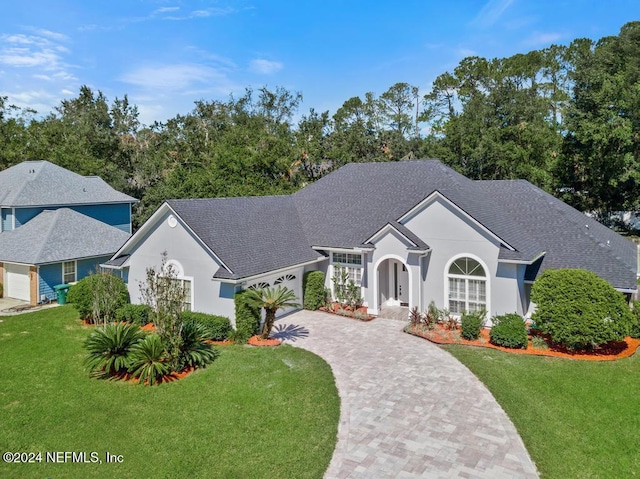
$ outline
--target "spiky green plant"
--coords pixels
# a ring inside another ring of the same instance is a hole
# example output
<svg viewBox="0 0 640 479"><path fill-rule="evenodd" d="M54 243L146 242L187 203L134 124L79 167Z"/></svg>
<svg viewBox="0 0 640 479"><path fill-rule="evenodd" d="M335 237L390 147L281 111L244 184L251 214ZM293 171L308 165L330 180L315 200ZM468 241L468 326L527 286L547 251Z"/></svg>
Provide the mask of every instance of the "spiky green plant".
<svg viewBox="0 0 640 479"><path fill-rule="evenodd" d="M181 330L182 338L182 344L179 361L181 368L191 367L195 368L204 367L213 361L217 356L216 350L209 344L205 342L208 332L207 326L194 321L185 321Z"/></svg>
<svg viewBox="0 0 640 479"><path fill-rule="evenodd" d="M165 346L159 335L154 333L147 336L133 347L131 351L131 359L129 369L133 377L138 378L140 383L151 385L158 382L165 376L171 372L170 364L169 364Z"/></svg>
<svg viewBox="0 0 640 479"><path fill-rule="evenodd" d="M247 291L246 296L247 302L255 307L264 308L265 312L265 318L260 335L262 339L268 339L275 321L275 316L278 309L290 307L301 307L297 302L297 298L295 292L285 287L279 286L276 288L263 288L251 289Z"/></svg>
<svg viewBox="0 0 640 479"><path fill-rule="evenodd" d="M133 347L143 339L145 333L136 325L125 323L110 323L105 326L98 328L89 335L85 342L87 353L85 360L85 365L92 375L98 377L107 377L128 371L130 363L130 354Z"/></svg>

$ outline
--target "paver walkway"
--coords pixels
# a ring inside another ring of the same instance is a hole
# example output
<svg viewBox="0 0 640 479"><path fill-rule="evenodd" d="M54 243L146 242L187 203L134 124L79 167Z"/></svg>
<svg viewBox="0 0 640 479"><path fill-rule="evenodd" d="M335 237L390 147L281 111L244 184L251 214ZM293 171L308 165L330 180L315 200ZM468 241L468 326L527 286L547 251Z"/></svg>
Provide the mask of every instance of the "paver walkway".
<svg viewBox="0 0 640 479"><path fill-rule="evenodd" d="M318 312L301 311L276 321L273 336L284 338L287 343L315 352L332 366L341 400L341 412L337 445L325 478L365 478L369 479L425 477L430 478L537 478L537 472L514 426L483 384L463 365L447 353L429 342L402 332L403 324L396 320L385 319L363 322Z"/></svg>

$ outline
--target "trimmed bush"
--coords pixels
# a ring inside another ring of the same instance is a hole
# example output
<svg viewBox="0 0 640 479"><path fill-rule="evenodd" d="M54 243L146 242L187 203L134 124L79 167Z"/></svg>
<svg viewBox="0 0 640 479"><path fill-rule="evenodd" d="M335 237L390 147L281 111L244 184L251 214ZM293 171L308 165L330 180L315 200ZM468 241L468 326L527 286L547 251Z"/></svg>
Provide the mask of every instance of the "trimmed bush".
<svg viewBox="0 0 640 479"><path fill-rule="evenodd" d="M229 338L232 331L230 319L227 317L197 312L185 311L182 316L185 322L192 322L200 324L204 327L204 338L207 339L217 341L223 341Z"/></svg>
<svg viewBox="0 0 640 479"><path fill-rule="evenodd" d="M246 296L247 291L245 290L236 293L234 296L236 328L232 335L232 339L238 343L246 343L250 337L258 333L261 320L261 309L251 305Z"/></svg>
<svg viewBox="0 0 640 479"><path fill-rule="evenodd" d="M311 310L316 310L325 304L325 289L324 285L325 281L325 274L321 271L309 271L304 275L303 282L304 297L303 304L304 309Z"/></svg>
<svg viewBox="0 0 640 479"><path fill-rule="evenodd" d="M483 309L482 311L468 312L463 313L461 319L461 337L468 340L473 340L478 339L481 329L484 325L486 313Z"/></svg>
<svg viewBox="0 0 640 479"><path fill-rule="evenodd" d="M505 314L506 315L497 316L492 319L493 325L490 331L490 340L494 345L510 348L518 348L525 349L528 343L528 339L526 326L524 318L515 313Z"/></svg>
<svg viewBox="0 0 640 479"><path fill-rule="evenodd" d="M99 319L111 320L115 319L115 311L122 306L129 302L129 296L127 287L123 280L111 274L104 273L90 275L82 279L70 288L67 295L67 302L72 304L78 312L81 319L89 320L93 320L95 315ZM94 312L94 299L97 299L96 304L97 308Z"/></svg>
<svg viewBox="0 0 640 479"><path fill-rule="evenodd" d="M615 290L608 282L589 271L576 269L546 270L535 282L532 289L531 299L537 306L532 318L541 330L549 335L553 341L570 349L589 349L612 341L621 340L630 333L634 323L633 315L623 295Z"/></svg>
<svg viewBox="0 0 640 479"><path fill-rule="evenodd" d="M140 304L126 304L116 310L115 316L117 321L122 321L141 326L147 325L150 321L150 315L151 309L148 305Z"/></svg>
<svg viewBox="0 0 640 479"><path fill-rule="evenodd" d="M630 336L634 338L640 338L640 301L632 301L632 313L634 317L634 321L631 329Z"/></svg>

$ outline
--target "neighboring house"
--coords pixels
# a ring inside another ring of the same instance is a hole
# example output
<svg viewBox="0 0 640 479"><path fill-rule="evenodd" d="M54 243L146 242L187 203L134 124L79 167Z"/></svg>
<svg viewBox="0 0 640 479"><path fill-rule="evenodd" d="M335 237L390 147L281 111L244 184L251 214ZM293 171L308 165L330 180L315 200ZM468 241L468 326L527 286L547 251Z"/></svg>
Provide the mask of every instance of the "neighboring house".
<svg viewBox="0 0 640 479"><path fill-rule="evenodd" d="M120 269L129 279L128 285L132 301L139 300L139 286L149 266L158 266L163 250L189 290L186 308L234 317L233 293L247 287L285 285L302 297L302 277L306 271L318 269L326 273L326 286L332 288L331 278L338 264L347 268L351 279L361 286L364 303L372 314L379 314L387 306L415 306L424 311L431 300L457 314L467 310L486 309L490 316L511 312L530 314L530 287L539 273L549 268L583 268L593 271L627 295L636 290L637 268L637 246L524 180L472 181L434 159L399 162L349 164L289 196L169 200L133 235L105 266Z"/></svg>
<svg viewBox="0 0 640 479"><path fill-rule="evenodd" d="M94 271L116 251L131 236L131 207L137 200L113 189L99 177L84 177L46 161L26 161L0 172L0 280L3 284L4 296L24 300L34 304L55 298L54 285L76 281Z"/></svg>

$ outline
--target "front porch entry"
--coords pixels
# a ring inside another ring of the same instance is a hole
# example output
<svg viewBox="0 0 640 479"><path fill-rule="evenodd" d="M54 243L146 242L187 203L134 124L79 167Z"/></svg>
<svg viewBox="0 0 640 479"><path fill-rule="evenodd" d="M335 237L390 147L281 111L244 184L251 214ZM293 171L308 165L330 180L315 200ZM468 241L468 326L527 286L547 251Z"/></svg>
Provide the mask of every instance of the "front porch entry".
<svg viewBox="0 0 640 479"><path fill-rule="evenodd" d="M396 307L409 307L409 296L410 289L409 280L409 273L406 264L399 260L395 259L386 259L378 266L378 297L380 309L391 306Z"/></svg>

